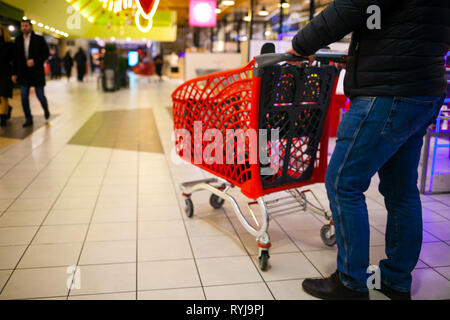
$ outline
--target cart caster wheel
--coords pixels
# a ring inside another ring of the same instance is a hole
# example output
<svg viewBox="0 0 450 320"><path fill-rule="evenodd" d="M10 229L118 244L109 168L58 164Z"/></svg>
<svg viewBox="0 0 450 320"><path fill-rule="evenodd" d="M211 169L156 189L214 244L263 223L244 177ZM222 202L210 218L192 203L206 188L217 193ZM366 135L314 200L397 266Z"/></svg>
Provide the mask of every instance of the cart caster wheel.
<svg viewBox="0 0 450 320"><path fill-rule="evenodd" d="M259 267L261 271L266 271L268 267L268 259L270 258L269 253L268 251L262 251L260 256L259 257Z"/></svg>
<svg viewBox="0 0 450 320"><path fill-rule="evenodd" d="M218 209L222 208L225 201L225 200L221 198L214 194L212 194L210 198L210 204L214 209Z"/></svg>
<svg viewBox="0 0 450 320"><path fill-rule="evenodd" d="M194 212L194 208L192 200L190 198L186 198L188 199L185 199L185 206L184 210L187 217L191 218L193 216Z"/></svg>
<svg viewBox="0 0 450 320"><path fill-rule="evenodd" d="M335 245L336 243L336 238L335 234L331 234L331 225L329 224L325 224L327 225L323 225L320 231L320 235L322 240L325 245L330 246L330 247Z"/></svg>

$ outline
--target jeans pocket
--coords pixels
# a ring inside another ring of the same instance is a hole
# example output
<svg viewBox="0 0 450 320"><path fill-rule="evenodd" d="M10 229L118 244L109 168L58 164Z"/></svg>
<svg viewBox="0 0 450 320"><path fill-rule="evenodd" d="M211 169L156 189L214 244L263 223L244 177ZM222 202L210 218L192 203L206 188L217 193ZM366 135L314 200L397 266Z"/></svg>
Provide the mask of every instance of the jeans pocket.
<svg viewBox="0 0 450 320"><path fill-rule="evenodd" d="M393 101L389 115L383 130L382 131L382 136L389 140L397 142L405 141L420 128L424 126L428 122L429 122L436 112L437 101L441 98L437 97L395 97Z"/></svg>

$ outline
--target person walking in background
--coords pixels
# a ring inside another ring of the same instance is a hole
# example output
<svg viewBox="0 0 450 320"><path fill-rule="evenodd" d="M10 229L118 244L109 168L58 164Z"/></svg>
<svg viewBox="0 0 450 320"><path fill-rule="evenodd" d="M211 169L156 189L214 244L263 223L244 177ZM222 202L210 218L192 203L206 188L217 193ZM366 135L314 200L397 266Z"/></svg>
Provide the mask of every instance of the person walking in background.
<svg viewBox="0 0 450 320"><path fill-rule="evenodd" d="M35 87L36 94L44 111L45 119L48 120L50 116L47 100L44 93L45 80L44 63L49 58L49 49L45 40L42 36L36 35L33 31L32 25L30 20L22 20L21 27L22 34L15 39L15 53L13 61L13 72L12 80L20 85L22 105L26 121L23 125L23 127L33 126L33 119L30 108L29 101L29 92L31 86Z"/></svg>
<svg viewBox="0 0 450 320"><path fill-rule="evenodd" d="M49 60L50 67L51 73L51 79L59 79L61 75L61 60L58 54L57 50L55 50L55 51L51 56Z"/></svg>
<svg viewBox="0 0 450 320"><path fill-rule="evenodd" d="M12 107L8 103L8 99L12 97L13 88L11 76L12 76L12 63L14 52L14 45L11 40L8 30L4 26L0 25L0 126L6 126L7 122L11 115Z"/></svg>
<svg viewBox="0 0 450 320"><path fill-rule="evenodd" d="M87 57L85 53L82 49L81 46L75 55L74 58L76 62L77 66L77 73L78 81L82 82L83 81L86 70Z"/></svg>
<svg viewBox="0 0 450 320"><path fill-rule="evenodd" d="M67 51L63 59L64 67L68 82L69 81L70 81L73 65L74 64L73 59L71 56L70 50L68 51Z"/></svg>
<svg viewBox="0 0 450 320"><path fill-rule="evenodd" d="M335 227L338 252L337 257L337 269L330 277L323 279L305 279L302 284L304 290L311 295L324 299L368 299L370 231L367 207L364 194L368 189L372 178L377 172L380 179L379 191L383 195L387 211L386 242L386 259L380 260L379 271L374 276L379 277L381 285L378 289L391 299L411 300L412 273L419 259L423 235L421 198L417 186L419 161L424 136L429 125L435 122L444 101L447 85L445 74L445 56L450 46L450 0L335 0L294 37L290 53L305 57L353 32L349 52L345 82L345 93L353 100L350 108L339 125L336 145L327 172L325 182ZM374 16L367 13L374 10L378 13L379 26L373 25Z"/></svg>
<svg viewBox="0 0 450 320"><path fill-rule="evenodd" d="M158 76L160 80L161 82L162 80L162 74L163 62L163 58L161 54L158 54L154 59L155 68L155 72Z"/></svg>

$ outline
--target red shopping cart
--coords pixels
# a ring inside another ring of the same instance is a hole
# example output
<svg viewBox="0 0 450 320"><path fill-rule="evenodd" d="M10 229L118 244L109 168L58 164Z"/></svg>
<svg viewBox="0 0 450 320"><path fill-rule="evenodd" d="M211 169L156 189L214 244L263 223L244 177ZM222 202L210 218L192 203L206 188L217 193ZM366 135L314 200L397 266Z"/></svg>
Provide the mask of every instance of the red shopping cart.
<svg viewBox="0 0 450 320"><path fill-rule="evenodd" d="M217 177L208 179L183 183L180 188L185 199L185 212L189 218L193 216L194 208L191 196L196 191L207 190L211 192L210 203L213 208L220 209L227 200L245 229L256 238L259 249L260 270L266 270L269 257L270 239L268 232L269 214L276 208L282 206L284 210L310 210L325 217L329 222L321 230L321 236L324 243L331 246L335 244L334 229L330 214L321 204L312 191L298 189L312 184L324 182L328 158L329 124L327 118L329 105L336 88L338 71L330 62L343 62L346 54L327 51L316 53L316 63L310 66L299 67L280 63L300 59L292 55L272 53L258 56L243 68L203 76L186 82L175 90L172 96L176 151L180 157ZM236 199L229 194L229 189L237 187L243 195L252 200L247 205L254 222L250 223L243 213ZM263 196L285 190L288 196L268 201ZM253 210L258 205L262 213L262 223L258 222ZM314 196L316 205L305 198L308 192Z"/></svg>

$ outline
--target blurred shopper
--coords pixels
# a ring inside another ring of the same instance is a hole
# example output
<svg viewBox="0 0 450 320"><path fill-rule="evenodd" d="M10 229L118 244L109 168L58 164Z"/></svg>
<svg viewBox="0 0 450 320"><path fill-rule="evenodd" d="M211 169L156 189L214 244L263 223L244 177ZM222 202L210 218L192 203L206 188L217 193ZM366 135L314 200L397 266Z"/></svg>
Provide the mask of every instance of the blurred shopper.
<svg viewBox="0 0 450 320"><path fill-rule="evenodd" d="M67 51L63 59L64 67L65 71L68 81L70 81L72 70L74 64L73 59L71 56L70 50L68 51Z"/></svg>
<svg viewBox="0 0 450 320"><path fill-rule="evenodd" d="M12 97L13 90L13 86L11 78L12 74L12 63L14 52L14 45L11 40L8 30L4 26L0 25L0 126L4 127L7 123L7 121L10 117L12 108L8 103L8 99Z"/></svg>
<svg viewBox="0 0 450 320"><path fill-rule="evenodd" d="M76 60L77 68L77 73L78 81L83 82L84 77L86 72L86 69L87 57L85 53L82 49L81 46L75 55L74 58L75 62Z"/></svg>
<svg viewBox="0 0 450 320"><path fill-rule="evenodd" d="M161 82L162 80L162 74L163 62L163 58L161 54L159 54L154 58L155 72L160 80Z"/></svg>
<svg viewBox="0 0 450 320"><path fill-rule="evenodd" d="M388 213L386 231L386 259L380 260L379 271L374 277L381 276L381 292L392 299L411 299L412 272L418 261L422 243L422 206L417 186L419 161L423 138L429 125L435 121L444 100L447 84L445 76L445 56L450 46L450 0L335 0L295 36L291 53L305 57L353 32L349 53L345 83L345 92L352 100L351 106L339 126L337 143L326 174L326 186L335 229L338 250L337 270L331 277L324 279L306 279L302 284L305 291L314 296L325 299L368 299L370 229L364 193L369 187L372 177L378 172L380 180L379 191L383 195Z"/></svg>
<svg viewBox="0 0 450 320"><path fill-rule="evenodd" d="M62 62L59 56L57 51L55 49L55 52L51 55L49 60L51 76L51 79L59 79L61 75L61 62Z"/></svg>
<svg viewBox="0 0 450 320"><path fill-rule="evenodd" d="M45 80L44 63L49 58L49 51L48 46L45 40L42 36L37 35L33 32L32 25L30 20L22 20L21 27L22 34L15 39L15 53L13 61L13 81L19 83L21 92L22 105L26 120L22 127L33 126L33 119L30 108L29 101L29 92L31 86L35 87L36 94L44 110L45 120L49 119L50 115L48 107L48 103L44 93Z"/></svg>

